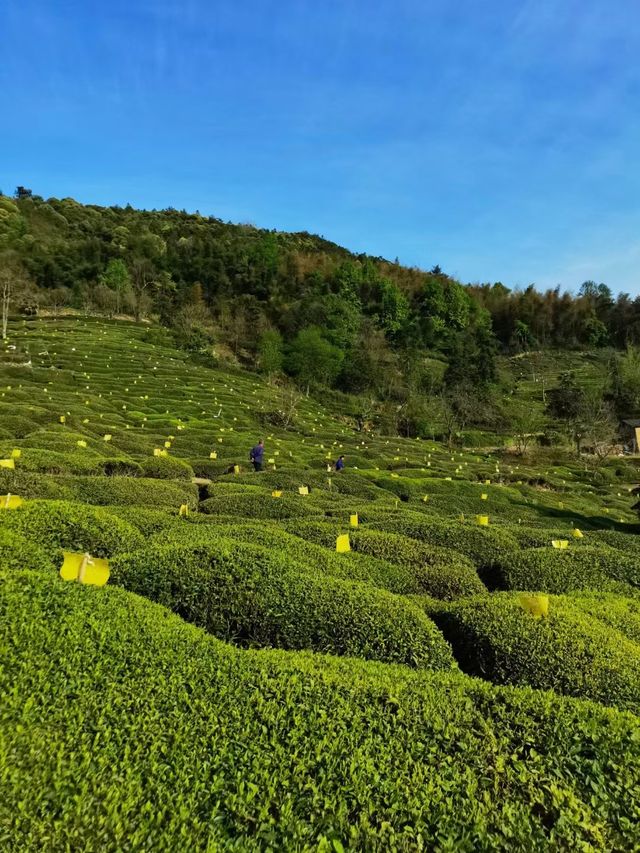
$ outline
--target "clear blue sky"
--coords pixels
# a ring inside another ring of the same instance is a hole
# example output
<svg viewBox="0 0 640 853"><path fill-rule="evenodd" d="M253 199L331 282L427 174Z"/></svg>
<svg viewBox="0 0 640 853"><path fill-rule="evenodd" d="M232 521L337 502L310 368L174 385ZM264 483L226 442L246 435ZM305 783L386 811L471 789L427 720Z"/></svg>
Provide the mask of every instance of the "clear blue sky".
<svg viewBox="0 0 640 853"><path fill-rule="evenodd" d="M588 278L607 282L613 289L640 293L640 3L636 0L300 0L217 2L213 0L3 0L0 4L0 188L10 193L18 182L45 196L72 196L84 202L182 208L267 227L317 232L350 248L425 267L437 264L466 281L502 281L506 284L575 287Z"/></svg>

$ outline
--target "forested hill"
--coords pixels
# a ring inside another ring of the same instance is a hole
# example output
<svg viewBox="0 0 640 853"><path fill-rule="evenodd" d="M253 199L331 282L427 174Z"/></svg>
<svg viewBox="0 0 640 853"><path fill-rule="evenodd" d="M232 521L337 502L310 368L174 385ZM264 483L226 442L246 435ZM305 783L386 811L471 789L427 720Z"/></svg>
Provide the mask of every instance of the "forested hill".
<svg viewBox="0 0 640 853"><path fill-rule="evenodd" d="M182 344L195 350L212 351L271 374L285 371L303 387L333 387L349 393L371 392L380 400L411 389L432 394L445 381L449 388L465 384L480 393L496 380L495 354L551 347L620 347L640 339L640 300L621 295L615 300L606 285L584 282L577 297L554 290L541 293L532 288L513 293L501 284L463 285L436 266L426 272L383 259L354 254L314 234L270 231L176 210L148 211L80 204L72 199L44 199L20 186L12 197L0 194L0 274L12 284L10 311L73 308L111 315L129 314L138 319L149 316L175 328Z"/></svg>

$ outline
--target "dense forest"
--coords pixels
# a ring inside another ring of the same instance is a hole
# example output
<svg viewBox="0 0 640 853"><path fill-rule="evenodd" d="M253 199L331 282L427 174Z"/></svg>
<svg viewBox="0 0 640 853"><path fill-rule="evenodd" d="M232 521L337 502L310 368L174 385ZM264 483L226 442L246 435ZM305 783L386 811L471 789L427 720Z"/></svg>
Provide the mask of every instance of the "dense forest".
<svg viewBox="0 0 640 853"><path fill-rule="evenodd" d="M435 266L427 272L381 258L354 254L316 235L265 230L174 209L143 211L129 207L83 205L71 199L45 199L20 186L12 196L0 195L0 277L4 314L73 308L109 316L128 314L139 320L152 317L173 329L181 346L262 371L272 377L289 377L300 390L331 389L388 404L386 410L399 431L411 434L434 416L424 409L439 405L437 418L450 435L470 424L494 429L502 417L491 391L498 379L495 355L524 353L545 348L630 349L611 369L611 382L599 399L625 416L636 411L635 385L630 391L622 375L634 371L635 346L640 342L640 297L614 296L608 286L585 281L575 295L555 289L539 292L534 286L512 291L500 283L464 285ZM565 377L565 399L576 394L571 375ZM362 402L361 420L372 414ZM488 405L477 407L478 398L484 398Z"/></svg>

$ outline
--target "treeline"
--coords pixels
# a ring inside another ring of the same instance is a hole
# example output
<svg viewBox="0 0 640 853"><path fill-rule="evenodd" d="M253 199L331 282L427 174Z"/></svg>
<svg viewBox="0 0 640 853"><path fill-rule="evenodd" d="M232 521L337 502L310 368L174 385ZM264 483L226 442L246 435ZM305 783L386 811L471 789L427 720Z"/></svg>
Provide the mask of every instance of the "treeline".
<svg viewBox="0 0 640 853"><path fill-rule="evenodd" d="M75 308L113 316L125 313L140 319L152 315L175 330L178 343L187 348L228 358L271 375L289 375L301 389L330 388L385 402L395 428L411 434L432 416L424 413L425 401L438 398L449 433L467 423L490 427L491 406L478 407L478 399L488 398L496 377L496 354L548 347L598 347L640 342L640 301L623 294L614 299L608 286L586 282L577 296L558 291L511 291L500 284L465 286L435 266L428 272L364 255L356 255L316 235L270 231L173 209L153 211L83 205L71 199L45 199L20 186L12 196L0 195L0 274L6 311Z"/></svg>

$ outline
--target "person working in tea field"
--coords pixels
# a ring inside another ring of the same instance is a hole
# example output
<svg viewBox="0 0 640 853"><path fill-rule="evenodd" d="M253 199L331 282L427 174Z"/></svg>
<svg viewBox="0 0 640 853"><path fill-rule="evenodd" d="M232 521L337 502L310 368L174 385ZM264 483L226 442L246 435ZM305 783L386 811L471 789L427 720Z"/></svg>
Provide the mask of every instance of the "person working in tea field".
<svg viewBox="0 0 640 853"><path fill-rule="evenodd" d="M262 471L263 467L264 441L260 440L256 446L251 449L249 456L250 460L256 472Z"/></svg>
<svg viewBox="0 0 640 853"><path fill-rule="evenodd" d="M335 464L335 468L336 472L338 472L342 471L345 467L345 456L341 454Z"/></svg>

